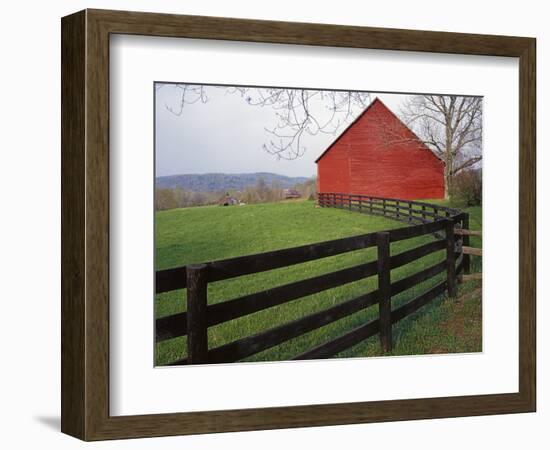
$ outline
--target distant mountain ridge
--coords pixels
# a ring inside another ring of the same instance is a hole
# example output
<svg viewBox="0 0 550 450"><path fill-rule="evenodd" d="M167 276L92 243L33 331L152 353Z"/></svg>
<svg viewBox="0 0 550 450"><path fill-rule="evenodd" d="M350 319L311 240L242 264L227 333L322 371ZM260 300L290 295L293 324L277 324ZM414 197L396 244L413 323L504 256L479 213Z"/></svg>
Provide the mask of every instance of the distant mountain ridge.
<svg viewBox="0 0 550 450"><path fill-rule="evenodd" d="M290 177L273 173L265 172L259 172L255 173L232 174L220 173L192 174L185 174L156 177L156 187L161 188L169 188L173 189L178 188L198 192L209 192L233 190L242 190L256 185L259 179L263 179L269 188L274 184L282 188L290 188L297 184L303 183L311 178L305 177Z"/></svg>

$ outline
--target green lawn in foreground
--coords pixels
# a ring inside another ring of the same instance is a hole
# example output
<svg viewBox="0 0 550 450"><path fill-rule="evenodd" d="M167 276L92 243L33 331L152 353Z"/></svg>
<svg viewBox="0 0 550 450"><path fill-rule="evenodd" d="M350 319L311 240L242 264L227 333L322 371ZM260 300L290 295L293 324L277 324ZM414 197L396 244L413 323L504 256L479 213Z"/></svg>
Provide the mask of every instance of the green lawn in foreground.
<svg viewBox="0 0 550 450"><path fill-rule="evenodd" d="M313 201L291 201L285 202L228 207L210 206L156 212L156 270L257 253L405 226L401 223L383 218L331 208L316 208ZM394 326L394 354L420 354L424 353L481 351L481 304L479 298L460 303L442 298L434 301L414 315ZM247 316L209 328L209 346L212 348L296 319L373 290L377 287L376 277L371 277ZM276 270L209 284L208 293L209 303L217 303L254 292L373 260L377 250L373 248L349 253ZM314 346L328 341L377 316L377 306L366 310L250 357L248 361L285 360ZM161 317L185 310L185 289L158 295L155 304L156 316ZM157 344L156 363L163 364L185 356L185 337L181 337ZM391 279L396 280L444 259L444 252L440 251L393 271ZM380 354L377 335L337 356L372 356ZM401 294L393 299L393 308L409 300L442 279L441 275ZM392 255L432 240L432 235L417 238L392 244ZM470 209L472 229L481 227L481 209ZM471 291L475 286L474 282L461 285L461 292ZM479 246L479 242L472 241L472 245Z"/></svg>

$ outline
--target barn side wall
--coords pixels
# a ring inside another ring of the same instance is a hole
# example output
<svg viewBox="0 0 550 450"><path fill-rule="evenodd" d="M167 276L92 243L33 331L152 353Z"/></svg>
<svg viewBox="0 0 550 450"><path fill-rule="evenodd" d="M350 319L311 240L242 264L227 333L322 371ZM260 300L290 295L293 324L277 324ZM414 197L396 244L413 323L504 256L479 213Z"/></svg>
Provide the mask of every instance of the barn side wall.
<svg viewBox="0 0 550 450"><path fill-rule="evenodd" d="M338 151L328 152L318 163L318 179L317 177L318 192L331 192L346 193L350 192L350 158L348 146L344 145L339 147Z"/></svg>
<svg viewBox="0 0 550 450"><path fill-rule="evenodd" d="M411 131L406 127L380 102L373 105L371 109L343 134L333 146L318 162L318 192L336 192L408 199L439 199L445 197L444 176L444 163L422 144Z"/></svg>

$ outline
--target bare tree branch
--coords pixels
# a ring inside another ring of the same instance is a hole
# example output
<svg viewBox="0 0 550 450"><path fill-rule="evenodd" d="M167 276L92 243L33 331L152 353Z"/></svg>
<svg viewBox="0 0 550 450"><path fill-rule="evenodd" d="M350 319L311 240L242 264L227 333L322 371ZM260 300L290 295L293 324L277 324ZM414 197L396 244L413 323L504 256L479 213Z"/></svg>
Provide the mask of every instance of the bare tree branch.
<svg viewBox="0 0 550 450"><path fill-rule="evenodd" d="M223 89L228 94L239 95L248 105L256 107L267 107L273 110L277 123L271 127L263 129L272 137L264 143L263 149L277 158L291 160L303 156L307 149L302 143L305 135L330 134L336 135L341 128L352 121L370 102L370 94L365 92L345 91L327 91L296 89L230 87L178 84L174 86L180 90L179 101L176 107L166 104L167 109L175 115L181 115L186 105L208 101L207 89Z"/></svg>

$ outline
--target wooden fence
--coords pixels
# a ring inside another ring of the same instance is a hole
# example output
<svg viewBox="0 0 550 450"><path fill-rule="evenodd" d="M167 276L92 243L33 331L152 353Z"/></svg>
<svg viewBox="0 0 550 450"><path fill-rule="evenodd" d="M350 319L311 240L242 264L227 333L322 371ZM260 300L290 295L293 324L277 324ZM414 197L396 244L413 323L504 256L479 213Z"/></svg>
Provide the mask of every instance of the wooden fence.
<svg viewBox="0 0 550 450"><path fill-rule="evenodd" d="M432 222L444 218L454 218L459 227L454 231L460 236L459 243L464 246L470 246L469 236L477 233L469 231L469 214L457 209L419 201L351 194L337 193L318 193L318 204L322 207L333 207L372 215L376 215L412 224L419 224ZM460 251L463 255L463 263L464 273L470 273L470 253ZM435 237L442 237L436 231ZM463 234L460 230L466 230Z"/></svg>
<svg viewBox="0 0 550 450"><path fill-rule="evenodd" d="M392 219L414 224L425 223L432 222L439 219L449 217L454 217L466 214L459 210L430 203L408 200L360 195L336 193L318 193L318 202L320 207L333 207L371 214L384 216Z"/></svg>
<svg viewBox="0 0 550 450"><path fill-rule="evenodd" d="M187 311L157 319L155 328L156 342L187 335L187 357L166 365L225 363L238 361L378 304L379 317L331 340L290 359L315 359L331 357L378 333L384 351L391 350L393 324L411 314L446 291L451 298L457 295L457 276L466 269L467 259L462 250L462 241L465 236L457 235L454 230L467 228L468 216L460 211L420 202L359 196L346 196L342 194L321 194L318 201L322 207L342 207L377 214L413 223L420 222L408 227L355 236L292 248L164 270L156 271L156 294L186 288ZM208 346L207 328L263 310L369 277L377 277L379 288L318 312L214 348ZM208 283L271 270L373 247L377 247L377 256L375 260L214 304L208 304L207 291ZM407 277L391 282L391 271L439 250L446 250L444 259ZM447 278L400 307L391 310L391 298L443 272ZM390 249L392 243L429 234L436 236L435 240L392 256Z"/></svg>

